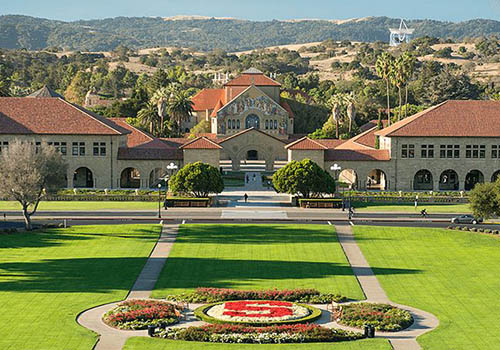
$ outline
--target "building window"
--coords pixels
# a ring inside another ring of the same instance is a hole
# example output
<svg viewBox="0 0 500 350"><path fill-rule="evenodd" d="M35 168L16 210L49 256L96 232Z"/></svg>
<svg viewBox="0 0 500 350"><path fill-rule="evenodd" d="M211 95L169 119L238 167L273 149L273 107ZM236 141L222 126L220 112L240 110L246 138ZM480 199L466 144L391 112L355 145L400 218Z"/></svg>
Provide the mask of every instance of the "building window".
<svg viewBox="0 0 500 350"><path fill-rule="evenodd" d="M1 154L2 150L6 150L8 147L8 142L6 141L2 141L4 142L0 142L0 152Z"/></svg>
<svg viewBox="0 0 500 350"><path fill-rule="evenodd" d="M466 158L473 158L477 159L478 158L483 158L483 160L486 156L486 146L484 145L466 145Z"/></svg>
<svg viewBox="0 0 500 350"><path fill-rule="evenodd" d="M93 155L96 156L105 156L106 154L106 143L104 142L94 142L93 145Z"/></svg>
<svg viewBox="0 0 500 350"><path fill-rule="evenodd" d="M498 145L492 145L491 156L492 158L496 159L500 158L500 146Z"/></svg>
<svg viewBox="0 0 500 350"><path fill-rule="evenodd" d="M74 156L78 156L78 142L73 142L72 145L72 155Z"/></svg>
<svg viewBox="0 0 500 350"><path fill-rule="evenodd" d="M267 120L265 120L265 129L267 130L269 127L269 121Z"/></svg>
<svg viewBox="0 0 500 350"><path fill-rule="evenodd" d="M414 158L415 156L415 146L411 144L410 145L404 144L402 146L402 152L401 157L404 158Z"/></svg>
<svg viewBox="0 0 500 350"><path fill-rule="evenodd" d="M460 145L454 145L453 154L454 154L454 158L460 158Z"/></svg>
<svg viewBox="0 0 500 350"><path fill-rule="evenodd" d="M237 123L237 129L240 129L240 121L238 118Z"/></svg>
<svg viewBox="0 0 500 350"><path fill-rule="evenodd" d="M35 152L38 154L40 151L41 146L41 142L35 142Z"/></svg>
<svg viewBox="0 0 500 350"><path fill-rule="evenodd" d="M75 156L79 156L77 155L84 156L85 156L85 142L73 142L72 145L72 155Z"/></svg>
<svg viewBox="0 0 500 350"><path fill-rule="evenodd" d="M460 145L440 145L440 158L450 158L448 159L456 158L460 158Z"/></svg>
<svg viewBox="0 0 500 350"><path fill-rule="evenodd" d="M446 145L440 145L440 158L446 158Z"/></svg>
<svg viewBox="0 0 500 350"><path fill-rule="evenodd" d="M277 120L274 120L274 129L277 129L278 127L278 125Z"/></svg>
<svg viewBox="0 0 500 350"><path fill-rule="evenodd" d="M61 142L60 150L61 154L65 156L66 154L67 156L67 143L65 142Z"/></svg>
<svg viewBox="0 0 500 350"><path fill-rule="evenodd" d="M434 158L434 145L421 145L421 158Z"/></svg>

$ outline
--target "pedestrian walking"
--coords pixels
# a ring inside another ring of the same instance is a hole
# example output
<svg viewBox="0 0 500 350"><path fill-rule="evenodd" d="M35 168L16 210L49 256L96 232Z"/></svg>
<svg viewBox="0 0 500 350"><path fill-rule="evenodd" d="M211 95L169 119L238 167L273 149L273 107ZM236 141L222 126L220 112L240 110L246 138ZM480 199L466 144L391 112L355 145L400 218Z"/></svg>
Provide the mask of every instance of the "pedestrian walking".
<svg viewBox="0 0 500 350"><path fill-rule="evenodd" d="M245 203L247 203L248 199L248 194L246 193L245 192L244 197Z"/></svg>

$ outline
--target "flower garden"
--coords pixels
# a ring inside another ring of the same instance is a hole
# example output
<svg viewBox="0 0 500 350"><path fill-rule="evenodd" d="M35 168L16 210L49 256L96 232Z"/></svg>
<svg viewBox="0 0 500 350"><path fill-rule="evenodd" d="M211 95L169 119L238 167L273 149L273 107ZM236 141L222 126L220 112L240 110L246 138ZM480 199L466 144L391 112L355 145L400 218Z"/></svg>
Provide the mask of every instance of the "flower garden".
<svg viewBox="0 0 500 350"><path fill-rule="evenodd" d="M103 320L107 325L120 329L129 330L136 330L145 329L151 325L165 327L177 323L181 315L180 311L176 309L174 305L166 302L151 300L129 300L119 304L119 305L108 312L104 315Z"/></svg>
<svg viewBox="0 0 500 350"><path fill-rule="evenodd" d="M341 305L336 311L336 321L340 324L352 327L360 328L366 325L370 325L374 326L376 330L381 331L391 331L389 332L399 331L409 327L413 322L413 318L409 312L387 304L363 303L351 303L353 304Z"/></svg>

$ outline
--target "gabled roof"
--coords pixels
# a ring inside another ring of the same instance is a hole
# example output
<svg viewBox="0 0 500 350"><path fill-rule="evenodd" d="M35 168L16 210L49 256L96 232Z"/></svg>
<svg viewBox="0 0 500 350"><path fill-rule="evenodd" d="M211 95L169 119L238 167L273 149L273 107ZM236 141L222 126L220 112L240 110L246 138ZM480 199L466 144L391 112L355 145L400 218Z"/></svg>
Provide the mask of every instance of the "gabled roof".
<svg viewBox="0 0 500 350"><path fill-rule="evenodd" d="M262 91L262 90L255 86L248 86L237 95L233 97L231 101L221 107L219 110L230 108L231 105L235 103L239 97L243 95L247 92L253 89L268 100L271 104L273 104L279 109L283 112L284 112L288 114L287 108L286 110L282 105L278 103L268 95ZM215 117L216 115L218 113L215 113ZM213 112L212 115L214 114Z"/></svg>
<svg viewBox="0 0 500 350"><path fill-rule="evenodd" d="M210 117L215 117L213 118L217 117L217 113L222 107L223 109L223 104L221 100L219 99L217 103L213 109L212 113L211 113Z"/></svg>
<svg viewBox="0 0 500 350"><path fill-rule="evenodd" d="M469 137L473 136L480 137L500 137L500 101L450 100L416 114L394 124L382 130L377 131L375 135L390 137Z"/></svg>
<svg viewBox="0 0 500 350"><path fill-rule="evenodd" d="M390 155L389 150L369 149L330 149L325 152L325 161L390 161Z"/></svg>
<svg viewBox="0 0 500 350"><path fill-rule="evenodd" d="M135 147L144 144L149 143L154 140L154 137L151 135L130 125L126 122L126 118L108 118L112 121L118 125L132 132L127 136L127 147Z"/></svg>
<svg viewBox="0 0 500 350"><path fill-rule="evenodd" d="M253 128L246 129L242 131L225 138L217 142L220 144L249 132L257 132L262 134L266 136L276 140L284 144L286 144L286 142L285 141L274 136L264 132L259 129L252 127Z"/></svg>
<svg viewBox="0 0 500 350"><path fill-rule="evenodd" d="M202 136L195 139L185 144L180 147L182 149L222 149L222 147L215 142L211 140L206 137Z"/></svg>
<svg viewBox="0 0 500 350"><path fill-rule="evenodd" d="M55 134L78 135L119 135L131 133L130 131L116 124L110 120L85 109L81 107L70 103L61 98L45 97L36 98L20 97L6 97L0 99L0 134Z"/></svg>
<svg viewBox="0 0 500 350"><path fill-rule="evenodd" d="M282 85L281 84L266 76L260 71L256 69L250 69L245 71L239 76L225 84L224 86L248 86L252 85L259 86L274 86L278 87Z"/></svg>
<svg viewBox="0 0 500 350"><path fill-rule="evenodd" d="M223 99L224 93L224 89L203 89L194 96L192 97L193 107L193 111L202 111L214 109L219 100Z"/></svg>
<svg viewBox="0 0 500 350"><path fill-rule="evenodd" d="M285 146L286 149L293 150L323 150L323 151L328 149L328 147L320 143L315 140L309 139L308 137L304 137L300 139Z"/></svg>
<svg viewBox="0 0 500 350"><path fill-rule="evenodd" d="M64 99L64 97L56 92L45 85L42 88L28 95L27 97L33 97L37 98L44 97L61 98Z"/></svg>

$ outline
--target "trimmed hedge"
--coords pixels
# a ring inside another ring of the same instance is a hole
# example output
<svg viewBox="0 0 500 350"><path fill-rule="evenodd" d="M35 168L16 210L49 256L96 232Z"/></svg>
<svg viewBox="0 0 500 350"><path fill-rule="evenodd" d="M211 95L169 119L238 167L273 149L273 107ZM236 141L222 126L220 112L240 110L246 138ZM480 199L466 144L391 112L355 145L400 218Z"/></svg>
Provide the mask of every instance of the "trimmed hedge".
<svg viewBox="0 0 500 350"><path fill-rule="evenodd" d="M341 199L328 198L316 199L308 199L303 198L299 199L299 206L303 208L341 208L343 200Z"/></svg>
<svg viewBox="0 0 500 350"><path fill-rule="evenodd" d="M231 324L251 326L258 327L263 327L271 325L282 325L299 324L312 322L316 320L321 317L321 310L311 306L305 304L295 303L295 304L306 308L310 311L309 315L299 319L280 321L265 322L261 323L257 322L250 322L230 321L220 320L210 316L205 313L212 307L226 302L218 302L201 306L194 310L194 315L199 319L205 322L213 324Z"/></svg>
<svg viewBox="0 0 500 350"><path fill-rule="evenodd" d="M463 226L448 226L447 229L450 230L457 230L462 231L475 232L489 234L498 235L500 234L500 230L490 229L486 229L473 227Z"/></svg>
<svg viewBox="0 0 500 350"><path fill-rule="evenodd" d="M175 295L170 295L165 298L168 300L175 301L179 301L191 303L211 303L223 301L242 300L272 300L296 302L314 304L325 304L333 302L341 303L349 300L345 297L337 294L327 293L321 293L317 290L313 289L256 290L239 290L223 288L204 288L200 287L193 292L184 293Z"/></svg>
<svg viewBox="0 0 500 350"><path fill-rule="evenodd" d="M354 304L341 305L336 311L335 315L338 323L344 325L352 327L360 328L366 325L370 325L374 326L376 330L393 332L405 329L412 325L414 321L412 315L407 311L387 304L367 303L352 303Z"/></svg>
<svg viewBox="0 0 500 350"><path fill-rule="evenodd" d="M314 324L302 324L260 327L253 327L240 325L222 324L211 324L199 327L173 328L165 330L155 334L156 337L186 341L191 341L219 343L233 343L266 344L301 343L309 343L351 341L363 338L363 335L359 333L324 327Z"/></svg>

